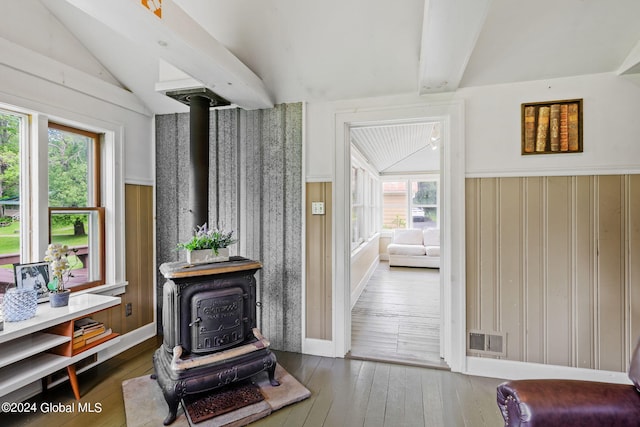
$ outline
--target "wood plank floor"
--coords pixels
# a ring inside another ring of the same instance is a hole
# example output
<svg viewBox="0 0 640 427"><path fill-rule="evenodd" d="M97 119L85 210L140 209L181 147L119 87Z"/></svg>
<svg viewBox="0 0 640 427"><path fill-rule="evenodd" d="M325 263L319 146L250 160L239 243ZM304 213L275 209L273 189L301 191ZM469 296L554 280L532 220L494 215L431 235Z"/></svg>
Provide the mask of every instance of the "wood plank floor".
<svg viewBox="0 0 640 427"><path fill-rule="evenodd" d="M368 360L386 361L446 369L450 368L440 359L440 274L438 269L399 267L389 267L388 262L381 261L352 310L352 345L349 357Z"/></svg>
<svg viewBox="0 0 640 427"><path fill-rule="evenodd" d="M279 363L313 393L309 399L284 408L253 424L257 427L294 426L389 426L479 427L503 425L495 400L496 387L500 380L467 376L442 370L350 359L337 359L275 351ZM30 414L0 414L0 426L53 427L87 427L91 426L120 427L126 424L121 384L124 380L152 373L152 354L161 341L151 339L80 375L79 380L83 403L89 403L94 407L101 406L101 413L43 413L40 409ZM64 383L28 401L38 408L49 403L71 404L75 402L69 383Z"/></svg>

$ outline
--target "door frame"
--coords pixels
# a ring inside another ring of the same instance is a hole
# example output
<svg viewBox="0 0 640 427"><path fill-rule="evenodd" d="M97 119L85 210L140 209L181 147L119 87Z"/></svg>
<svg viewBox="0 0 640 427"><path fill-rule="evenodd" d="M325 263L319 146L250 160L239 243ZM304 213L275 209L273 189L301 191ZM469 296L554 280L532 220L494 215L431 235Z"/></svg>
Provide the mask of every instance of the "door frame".
<svg viewBox="0 0 640 427"><path fill-rule="evenodd" d="M462 100L376 108L358 108L335 112L335 182L333 219L335 244L333 258L334 271L333 286L333 319L334 355L343 358L351 348L350 230L350 127L360 126L440 120L443 124L441 146L441 200L443 212L441 225L443 244L441 248L441 355L454 372L466 371L465 259L464 218L465 171L464 148L464 104Z"/></svg>

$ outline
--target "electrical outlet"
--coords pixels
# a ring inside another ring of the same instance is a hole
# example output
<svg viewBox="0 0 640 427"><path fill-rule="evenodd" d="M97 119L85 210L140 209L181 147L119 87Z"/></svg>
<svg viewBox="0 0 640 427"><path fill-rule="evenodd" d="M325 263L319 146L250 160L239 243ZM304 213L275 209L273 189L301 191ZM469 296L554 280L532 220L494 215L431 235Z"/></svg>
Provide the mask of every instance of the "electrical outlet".
<svg viewBox="0 0 640 427"><path fill-rule="evenodd" d="M132 315L132 303L127 303L125 307L125 316L127 317Z"/></svg>

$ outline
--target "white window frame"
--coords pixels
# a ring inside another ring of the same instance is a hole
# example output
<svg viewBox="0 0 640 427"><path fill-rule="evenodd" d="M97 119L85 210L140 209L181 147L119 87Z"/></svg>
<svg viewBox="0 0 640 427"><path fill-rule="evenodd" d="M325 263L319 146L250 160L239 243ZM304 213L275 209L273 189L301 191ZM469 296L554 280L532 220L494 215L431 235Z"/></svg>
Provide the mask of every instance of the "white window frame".
<svg viewBox="0 0 640 427"><path fill-rule="evenodd" d="M436 227L439 228L441 219L441 189L440 176L437 174L426 174L422 175L400 176L386 176L382 177L381 182L405 182L407 190L406 199L406 216L407 220L405 224L404 228L414 228L412 209L415 207L435 207L437 220L436 223ZM436 182L437 186L437 201L436 205L424 204L414 204L412 200L412 184L418 182L428 182L431 181ZM380 208L381 216L379 224L384 230L383 217L382 212L384 208L384 198L383 187L381 184L380 189L381 204ZM384 229L388 231L392 229Z"/></svg>
<svg viewBox="0 0 640 427"><path fill-rule="evenodd" d="M21 262L35 262L43 259L49 241L48 230L49 219L48 198L48 129L50 121L74 128L87 130L101 135L101 187L102 205L105 209L105 219L104 252L105 260L104 285L92 287L77 293L86 292L99 293L107 295L118 295L124 293L126 286L125 274L124 213L124 164L122 143L124 130L122 125L112 123L67 112L60 114L49 106L41 105L42 111L4 103L0 103L0 109L26 117L24 124L26 141L21 141L21 149L25 147L28 152L23 154L21 150L21 182L20 199L32 201L26 207L21 206L21 215L26 215L27 221L21 220Z"/></svg>
<svg viewBox="0 0 640 427"><path fill-rule="evenodd" d="M362 155L354 147L351 159L351 173L357 170L355 188L351 188L351 209L352 223L350 228L351 232L351 251L354 252L363 244L380 232L380 202L381 186L378 173L370 167ZM356 224L353 224L353 212L356 208ZM355 189L358 195L355 202L353 193ZM354 227L356 231L354 234Z"/></svg>

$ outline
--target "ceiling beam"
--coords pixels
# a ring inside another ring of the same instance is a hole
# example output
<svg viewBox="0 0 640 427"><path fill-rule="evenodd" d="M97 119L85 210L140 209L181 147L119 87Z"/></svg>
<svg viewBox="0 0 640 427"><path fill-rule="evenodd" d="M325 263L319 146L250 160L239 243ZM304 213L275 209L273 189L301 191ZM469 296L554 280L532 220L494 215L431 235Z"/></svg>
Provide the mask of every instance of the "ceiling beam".
<svg viewBox="0 0 640 427"><path fill-rule="evenodd" d="M153 54L182 71L215 93L240 107L247 109L271 108L273 104L271 97L261 79L171 0L163 0L161 18L144 7L139 1L127 0L110 0L106 2L81 0L66 0L66 1Z"/></svg>
<svg viewBox="0 0 640 427"><path fill-rule="evenodd" d="M638 41L634 47L630 52L617 71L617 75L633 74L640 73L640 41Z"/></svg>
<svg viewBox="0 0 640 427"><path fill-rule="evenodd" d="M454 91L458 88L475 45L483 26L492 0L425 0L419 70L419 93L423 94Z"/></svg>

